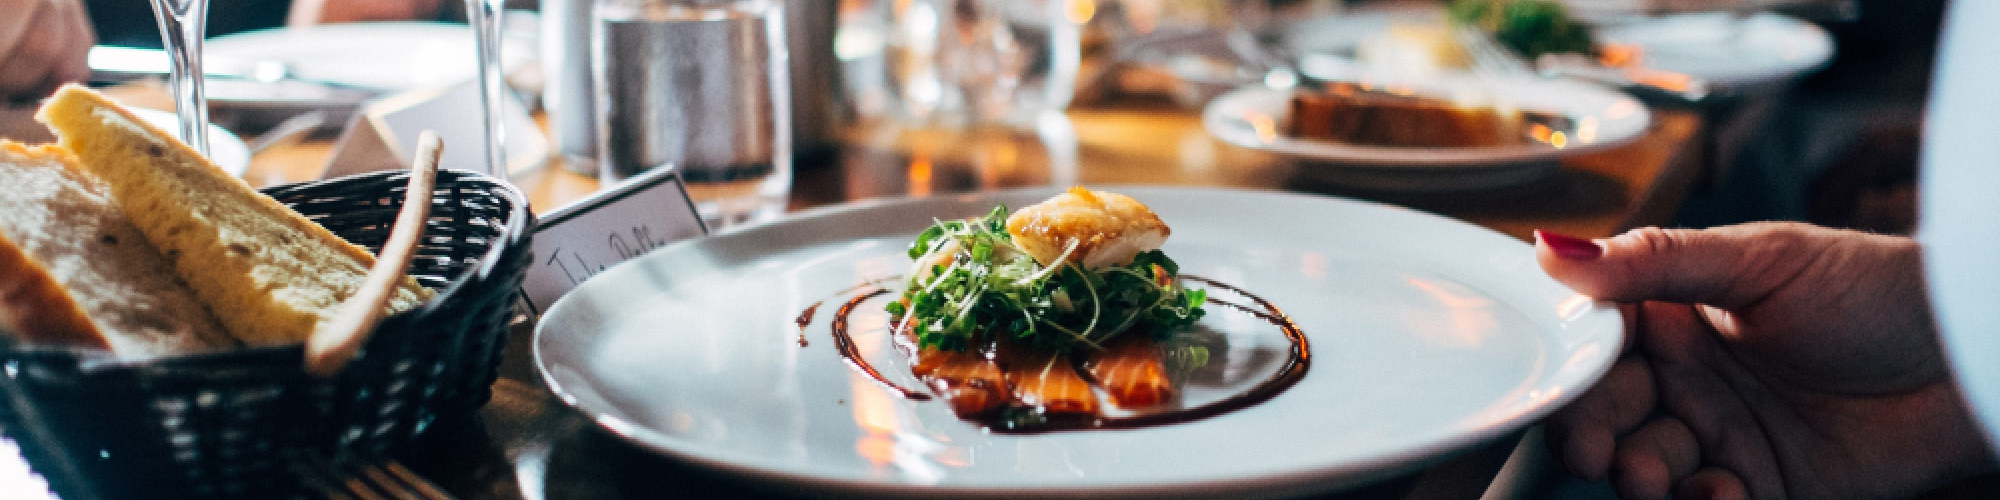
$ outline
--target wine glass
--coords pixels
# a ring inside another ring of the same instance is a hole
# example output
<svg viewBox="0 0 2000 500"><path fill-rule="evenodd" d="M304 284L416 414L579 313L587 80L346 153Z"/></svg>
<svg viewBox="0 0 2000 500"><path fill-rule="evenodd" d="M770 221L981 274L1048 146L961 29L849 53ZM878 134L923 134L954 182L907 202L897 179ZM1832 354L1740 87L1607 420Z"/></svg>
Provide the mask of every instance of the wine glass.
<svg viewBox="0 0 2000 500"><path fill-rule="evenodd" d="M207 130L208 114L203 87L202 46L209 0L150 0L162 33L164 47L171 60L169 79L171 88L175 96L176 110L181 126L181 138L205 157L210 153Z"/></svg>
<svg viewBox="0 0 2000 500"><path fill-rule="evenodd" d="M474 29L479 60L479 76L483 108L485 141L488 175L498 179L507 179L507 164L504 154L505 133L501 114L504 92L500 53L501 45L500 35L504 0L465 0L469 19Z"/></svg>

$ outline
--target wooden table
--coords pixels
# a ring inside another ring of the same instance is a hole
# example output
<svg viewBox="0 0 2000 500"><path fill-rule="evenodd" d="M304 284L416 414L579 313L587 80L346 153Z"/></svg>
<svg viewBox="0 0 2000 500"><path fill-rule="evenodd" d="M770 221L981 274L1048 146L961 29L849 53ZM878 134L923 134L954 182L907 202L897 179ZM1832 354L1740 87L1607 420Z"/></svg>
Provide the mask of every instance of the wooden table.
<svg viewBox="0 0 2000 500"><path fill-rule="evenodd" d="M1697 139L1703 123L1695 114L1673 111L1657 112L1653 128L1640 139L1623 147L1566 161L1557 176L1501 190L1464 193L1384 193L1330 185L1298 172L1300 168L1274 155L1228 145L1205 134L1196 115L1169 109L1092 109L1068 113L1074 129L1074 148L1050 148L1030 132L993 128L959 131L897 128L878 124L857 126L844 137L845 148L832 156L803 160L797 168L791 206L794 210L867 198L913 196L1074 183L1212 186L1311 192L1385 201L1453 216L1523 238L1538 228L1582 236L1607 236L1633 227L1666 223L1690 189L1702 163ZM515 178L540 211L595 190L595 180L557 168L546 168ZM1050 168L1062 162L1061 155L1072 157L1072 169Z"/></svg>
<svg viewBox="0 0 2000 500"><path fill-rule="evenodd" d="M1695 113L1658 111L1648 133L1628 145L1564 161L1559 174L1522 186L1469 193L1427 194L1367 192L1313 181L1294 165L1272 155L1226 145L1205 134L1195 113L1158 104L1072 110L1056 127L1070 131L1046 136L1004 128L957 130L906 129L876 122L850 126L837 149L800 158L789 207L794 210L877 197L920 196L1034 186L1080 184L1148 184L1273 189L1362 197L1438 212L1526 239L1535 228L1588 237L1608 236L1635 226L1666 223L1698 175L1703 122ZM529 355L530 323L522 322L512 334L491 403L470 422L443 422L400 459L462 499L621 499L663 497L790 497L795 495L657 456L616 439L556 400L534 372ZM1335 497L1377 499L1475 498L1488 489L1516 446L1510 438L1473 450L1427 470ZM257 187L316 179L333 145L320 140L276 147L256 155L245 178ZM594 192L597 181L551 165L513 177L540 213Z"/></svg>
<svg viewBox="0 0 2000 500"><path fill-rule="evenodd" d="M1650 131L1627 145L1566 160L1557 176L1499 190L1440 193L1391 193L1349 188L1318 181L1279 156L1228 145L1207 135L1194 113L1164 106L1076 110L1067 114L1074 130L1074 147L1049 146L1033 132L994 127L961 130L909 129L874 122L849 128L838 151L802 157L797 166L790 208L796 210L868 198L927 195L1072 183L1212 186L1309 192L1377 200L1448 215L1526 239L1535 228L1588 237L1608 236L1638 226L1665 224L1691 189L1703 163L1699 139L1704 123L1697 113L1656 109ZM333 144L329 141L311 141L267 150L254 158L245 178L257 187L316 179ZM513 181L527 193L536 212L545 212L597 190L597 180L551 165L514 176ZM1056 168L1067 154L1074 168Z"/></svg>

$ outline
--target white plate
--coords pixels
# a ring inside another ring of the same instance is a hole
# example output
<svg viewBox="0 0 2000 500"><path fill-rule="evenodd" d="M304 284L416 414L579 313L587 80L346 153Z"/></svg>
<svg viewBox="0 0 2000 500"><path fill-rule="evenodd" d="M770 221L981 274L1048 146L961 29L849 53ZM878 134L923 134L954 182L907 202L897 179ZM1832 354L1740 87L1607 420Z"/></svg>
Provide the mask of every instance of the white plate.
<svg viewBox="0 0 2000 500"><path fill-rule="evenodd" d="M1563 148L1541 143L1484 147L1396 147L1353 144L1286 136L1283 132L1294 90L1248 87L1232 91L1212 101L1204 111L1204 127L1213 135L1234 145L1275 153L1303 163L1300 174L1367 188L1398 191L1463 190L1499 187L1530 181L1555 172L1560 158L1621 145L1639 137L1651 122L1648 107L1629 95L1597 85L1567 80L1531 78L1491 78L1460 74L1441 74L1422 78L1369 80L1372 87L1402 89L1418 94L1460 101L1474 101L1569 118L1576 126Z"/></svg>
<svg viewBox="0 0 2000 500"><path fill-rule="evenodd" d="M997 204L1020 207L1054 194L1048 189L847 205L660 249L600 273L551 306L535 332L535 364L556 394L620 437L656 452L792 491L870 497L1017 498L1027 496L1114 498L1235 497L1309 492L1353 486L1417 468L1523 428L1577 395L1600 376L1620 348L1622 324L1615 310L1577 295L1542 274L1527 244L1500 234L1428 213L1336 198L1267 192L1133 187L1117 189L1151 205L1175 230L1165 249L1189 273L1240 286L1273 302L1295 320L1311 343L1311 369L1295 387L1262 404L1202 421L1133 430L1064 432L1026 436L989 433L959 419L942 403L903 400L851 369L836 352L828 325L847 289L904 271L908 241L935 219L983 214ZM1229 364L1253 379L1284 356L1288 344L1271 324L1212 305L1201 325L1230 334ZM915 386L881 332L886 316L873 301L852 315L858 348L889 376ZM823 300L801 347L795 319L807 306Z"/></svg>
<svg viewBox="0 0 2000 500"><path fill-rule="evenodd" d="M1831 35L1818 25L1779 13L1765 12L1741 15L1725 12L1701 12L1649 15L1614 5L1632 0L1571 0L1571 11L1595 24L1594 37L1600 43L1635 44L1645 52L1642 64L1648 68L1685 74L1705 80L1713 90L1736 90L1790 79L1825 66L1835 54L1835 44ZM1411 8L1369 9L1308 20L1292 26L1286 33L1286 44L1292 52L1300 55L1299 68L1303 74L1318 78L1364 65L1359 54L1362 45L1385 38L1394 26L1439 26L1446 22L1444 13L1431 5ZM1604 10L1583 10L1595 6Z"/></svg>
<svg viewBox="0 0 2000 500"><path fill-rule="evenodd" d="M233 176L240 177L246 172L252 155L247 146L240 138L223 128L210 124L209 129L210 155L211 161ZM176 138L180 138L180 122L176 114L152 109L126 106L127 110L154 127Z"/></svg>
<svg viewBox="0 0 2000 500"><path fill-rule="evenodd" d="M1820 68L1831 60L1835 49L1831 35L1817 25L1777 13L1761 12L1744 16L1723 12L1711 12L1623 18L1609 22L1595 30L1599 43L1621 43L1637 45L1645 51L1642 64L1650 68L1686 74L1708 80L1713 88L1743 88L1787 80Z"/></svg>
<svg viewBox="0 0 2000 500"><path fill-rule="evenodd" d="M475 78L478 70L473 30L467 25L425 22L367 22L259 30L220 37L204 42L207 55L241 61L276 61L285 63L295 78L382 90L403 90L449 86ZM533 46L510 36L502 41L503 66L510 68L532 57Z"/></svg>
<svg viewBox="0 0 2000 500"><path fill-rule="evenodd" d="M1744 11L1782 9L1803 4L1826 4L1835 3L1822 0L1703 0L1699 1L1679 0L1562 0L1572 17L1587 22L1611 22L1623 17L1653 15L1665 13L1683 13L1709 11Z"/></svg>
<svg viewBox="0 0 2000 500"><path fill-rule="evenodd" d="M1419 4L1396 4L1385 6L1374 6L1336 14L1303 19L1285 27L1284 45L1294 54L1307 55L1319 54L1336 56L1352 60L1358 56L1362 46L1386 37L1396 27L1441 29L1448 21L1443 9L1435 5Z"/></svg>

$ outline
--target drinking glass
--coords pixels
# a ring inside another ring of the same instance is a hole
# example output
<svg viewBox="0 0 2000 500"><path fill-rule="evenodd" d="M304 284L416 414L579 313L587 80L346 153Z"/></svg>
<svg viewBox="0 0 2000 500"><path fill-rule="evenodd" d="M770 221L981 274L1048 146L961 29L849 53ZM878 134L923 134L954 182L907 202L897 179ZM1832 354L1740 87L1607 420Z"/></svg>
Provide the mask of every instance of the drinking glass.
<svg viewBox="0 0 2000 500"><path fill-rule="evenodd" d="M780 214L790 186L792 159L789 63L783 3L777 0L598 0L593 16L592 61L598 127L601 181L615 182L652 168L675 168L696 208L712 230Z"/></svg>
<svg viewBox="0 0 2000 500"><path fill-rule="evenodd" d="M1158 78L1139 78L1136 88L1097 88L1097 92L1165 92L1184 105L1199 108L1218 93L1247 84L1261 84L1276 88L1296 86L1299 78L1282 43L1285 19L1309 19L1332 14L1341 4L1328 0L1099 0L1097 14L1086 28L1086 47L1094 42L1104 47L1097 65L1107 69L1097 82L1115 86L1118 71L1136 70L1144 74L1172 76L1172 82L1163 82Z"/></svg>
<svg viewBox="0 0 2000 500"><path fill-rule="evenodd" d="M476 36L475 44L479 62L478 75L483 106L484 134L488 175L503 180L507 177L507 162L504 154L505 134L502 113L505 94L500 52L502 16L505 0L465 0L469 19Z"/></svg>
<svg viewBox="0 0 2000 500"><path fill-rule="evenodd" d="M590 34L595 0L540 0L541 42L540 61L544 74L542 101L559 162L571 172L594 176L598 173L597 135L590 62Z"/></svg>
<svg viewBox="0 0 2000 500"><path fill-rule="evenodd" d="M1080 58L1080 26L1090 18L1094 0L871 0L858 12L847 12L835 49L849 69L848 82L856 110L863 116L883 116L921 125L957 126L983 122L998 122L1029 127L1043 111L1065 109L1074 93Z"/></svg>
<svg viewBox="0 0 2000 500"><path fill-rule="evenodd" d="M162 33L163 45L171 60L169 79L175 98L176 112L180 121L180 137L204 156L209 155L208 126L208 110L203 89L202 48L209 0L150 0Z"/></svg>

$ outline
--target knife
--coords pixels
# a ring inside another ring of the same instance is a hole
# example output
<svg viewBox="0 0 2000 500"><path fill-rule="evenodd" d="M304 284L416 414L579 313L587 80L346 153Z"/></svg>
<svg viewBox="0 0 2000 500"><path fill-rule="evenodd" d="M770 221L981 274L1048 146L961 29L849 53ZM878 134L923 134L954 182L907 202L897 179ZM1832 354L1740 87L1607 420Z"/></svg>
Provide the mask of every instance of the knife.
<svg viewBox="0 0 2000 500"><path fill-rule="evenodd" d="M210 83L221 83L223 92L210 91L210 99L261 100L319 100L360 102L381 94L382 90L300 78L292 72L290 63L277 60L248 60L210 55L203 58L203 72ZM120 82L166 75L170 73L170 59L164 50L101 45L90 48L87 60L94 82ZM258 87L249 83L268 84L264 91L240 92Z"/></svg>
<svg viewBox="0 0 2000 500"><path fill-rule="evenodd" d="M101 45L91 47L87 56L87 63L93 73L92 78L97 81L120 81L168 74L170 70L170 58L163 50ZM210 55L203 58L204 74L210 77L238 78L266 82L272 82L292 78L288 64L282 61L250 61Z"/></svg>
<svg viewBox="0 0 2000 500"><path fill-rule="evenodd" d="M295 115L317 111L323 113L322 127L344 126L349 116L362 105L385 94L383 90L304 79L291 71L291 65L283 61L256 61L209 55L203 58L204 90L212 108L218 112L228 108L234 118L245 121L248 128L261 128L271 126ZM156 78L169 74L170 60L164 50L100 45L90 49L87 59L94 83L118 83L147 78Z"/></svg>

